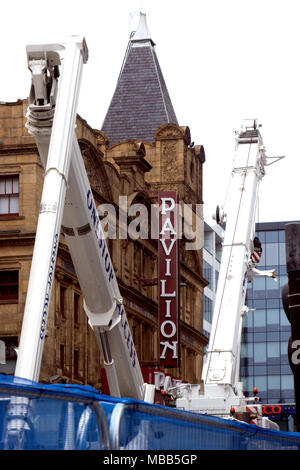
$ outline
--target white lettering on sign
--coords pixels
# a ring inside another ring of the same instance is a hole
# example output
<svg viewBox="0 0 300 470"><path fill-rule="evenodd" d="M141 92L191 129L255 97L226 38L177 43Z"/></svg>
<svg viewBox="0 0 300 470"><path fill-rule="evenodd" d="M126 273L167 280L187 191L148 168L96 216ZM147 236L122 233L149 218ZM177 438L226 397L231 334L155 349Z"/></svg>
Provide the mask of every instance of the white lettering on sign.
<svg viewBox="0 0 300 470"><path fill-rule="evenodd" d="M167 281L166 280L162 280L160 281L161 283L161 292L160 297L175 297L176 295L175 289L173 292L168 293L165 291L166 287L166 285L165 287Z"/></svg>
<svg viewBox="0 0 300 470"><path fill-rule="evenodd" d="M178 354L178 309L179 305L178 298L179 291L178 274L178 238L177 234L178 230L178 197L176 193L172 192L159 193L159 227L158 258L159 302L160 343L160 366L164 367L177 367L179 359Z"/></svg>
<svg viewBox="0 0 300 470"><path fill-rule="evenodd" d="M166 258L165 260L166 264L166 269L165 276L171 276L170 267L171 260L170 258Z"/></svg>
<svg viewBox="0 0 300 470"><path fill-rule="evenodd" d="M170 312L170 308L171 300L165 300L166 311L165 318L170 318L171 316Z"/></svg>
<svg viewBox="0 0 300 470"><path fill-rule="evenodd" d="M176 332L176 327L175 323L169 320L165 320L161 325L160 332L161 330L162 335L166 338L170 338L174 336ZM171 332L169 333L166 332L166 325L170 325L171 327Z"/></svg>
<svg viewBox="0 0 300 470"><path fill-rule="evenodd" d="M167 218L164 223L163 227L160 233L160 235L164 235L167 231L168 232L173 235L175 235L177 234L173 227L172 223L171 223L170 219Z"/></svg>
<svg viewBox="0 0 300 470"><path fill-rule="evenodd" d="M172 212L175 207L175 198L172 198L160 197L162 209L161 212L162 215L166 215L167 212ZM166 201L170 202L170 206L168 206L166 205Z"/></svg>
<svg viewBox="0 0 300 470"><path fill-rule="evenodd" d="M173 352L172 357L172 359L178 359L177 345L178 343L177 341L173 341L171 345L170 342L163 342L159 343L163 346L163 350L160 356L160 359L165 359L166 357L167 348L168 349L169 349Z"/></svg>
<svg viewBox="0 0 300 470"><path fill-rule="evenodd" d="M160 243L162 244L164 251L167 256L169 256L172 250L173 246L176 241L175 237L174 239L171 239L171 242L169 247L167 248L166 244L164 239L160 239Z"/></svg>

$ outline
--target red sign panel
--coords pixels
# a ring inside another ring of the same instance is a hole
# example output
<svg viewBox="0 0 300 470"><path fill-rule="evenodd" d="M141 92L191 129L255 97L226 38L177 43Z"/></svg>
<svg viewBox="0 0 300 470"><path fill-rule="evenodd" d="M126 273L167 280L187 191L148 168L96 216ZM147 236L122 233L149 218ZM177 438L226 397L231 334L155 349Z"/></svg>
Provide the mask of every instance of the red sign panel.
<svg viewBox="0 0 300 470"><path fill-rule="evenodd" d="M267 405L262 408L263 415L277 415L282 413L282 406L278 405Z"/></svg>
<svg viewBox="0 0 300 470"><path fill-rule="evenodd" d="M158 253L158 284L159 306L159 363L160 367L179 367L179 362L179 271L178 260L179 250L178 241L179 237L178 230L178 212L179 202L177 192L159 192L158 196L159 200L159 230Z"/></svg>

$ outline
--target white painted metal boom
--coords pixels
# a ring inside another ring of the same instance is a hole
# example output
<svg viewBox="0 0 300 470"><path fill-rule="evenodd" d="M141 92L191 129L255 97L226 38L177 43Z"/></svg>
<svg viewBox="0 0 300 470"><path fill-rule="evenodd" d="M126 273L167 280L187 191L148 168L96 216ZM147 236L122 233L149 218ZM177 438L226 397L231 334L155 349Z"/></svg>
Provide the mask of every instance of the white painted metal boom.
<svg viewBox="0 0 300 470"><path fill-rule="evenodd" d="M141 371L119 289L92 193L75 133L76 107L83 59L88 57L84 39L76 38L61 46L28 46L27 51L29 68L32 72L32 87L30 95L27 122L28 132L34 136L45 170L45 178L31 271L16 369L16 375L38 381L39 377L45 334L61 226L66 239L84 299L84 307L96 337L104 362L111 394L118 397L125 396L150 401L154 401L154 386L144 383ZM59 67L62 62L61 77L58 81ZM72 87L73 82L77 82L77 87ZM75 57L70 56L73 49Z"/></svg>
<svg viewBox="0 0 300 470"><path fill-rule="evenodd" d="M239 367L239 349L241 338L241 321L245 300L249 271L251 267L251 255L253 251L253 242L255 234L255 221L258 198L259 183L264 175L264 167L266 162L265 151L256 121L245 122L236 140L236 152L227 201L226 211L226 227L224 236L220 269L211 333L207 353L207 359L203 367L202 378L205 384L230 384L236 388L237 367Z"/></svg>
<svg viewBox="0 0 300 470"><path fill-rule="evenodd" d="M274 271L259 272L251 256L254 250L255 220L257 209L259 184L265 173L266 155L261 136L256 120L245 120L236 139L236 149L234 162L223 222L226 223L218 284L210 339L203 367L201 384L195 385L182 386L181 390L177 396L176 407L226 417L230 416L233 409L238 412L246 412L248 403L255 401L255 397L246 398L243 394L242 384L239 380L239 372L242 317L246 313L245 300L248 281L253 277L261 275L274 277ZM263 418L259 418L259 405L255 405L260 426L272 427L276 426Z"/></svg>
<svg viewBox="0 0 300 470"><path fill-rule="evenodd" d="M58 67L60 50L64 50L63 74L57 97L57 104L53 121L53 137L50 142L48 158L45 170L44 183L29 282L15 374L19 376L33 380L38 380L39 376L47 319L50 302L61 225L70 163L71 151L76 115L77 100L80 83L83 60L83 50L82 41L75 38L67 43L64 49L61 45L53 45L30 48L29 66L32 70L32 79L36 92L36 106L46 105L48 115L51 111L50 107L51 103L47 96L47 81L54 79L47 74L48 67L54 75L54 67Z"/></svg>

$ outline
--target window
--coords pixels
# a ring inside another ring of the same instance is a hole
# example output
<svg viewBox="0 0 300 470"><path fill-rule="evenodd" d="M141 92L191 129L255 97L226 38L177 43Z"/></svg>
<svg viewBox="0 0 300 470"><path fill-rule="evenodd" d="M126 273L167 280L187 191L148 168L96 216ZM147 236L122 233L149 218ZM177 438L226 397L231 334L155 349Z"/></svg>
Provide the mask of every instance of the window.
<svg viewBox="0 0 300 470"><path fill-rule="evenodd" d="M258 366L254 367L254 372L255 376L265 376L267 373L267 368L264 364L263 366Z"/></svg>
<svg viewBox="0 0 300 470"><path fill-rule="evenodd" d="M266 263L266 244L264 243L262 243L262 252L261 257L259 263L260 266L264 266Z"/></svg>
<svg viewBox="0 0 300 470"><path fill-rule="evenodd" d="M244 387L243 387L245 392L248 393L250 392L252 396L253 394L253 392L252 392L254 384L253 377L251 376L247 376L249 377L243 377L243 383Z"/></svg>
<svg viewBox="0 0 300 470"><path fill-rule="evenodd" d="M3 374L13 375L15 372L15 368L17 356L16 349L18 345L18 338L16 337L1 337L0 340L0 344L1 342L3 347L4 345L4 350L5 356L4 354L5 363L0 364L1 369L0 369L2 374L5 373Z"/></svg>
<svg viewBox="0 0 300 470"><path fill-rule="evenodd" d="M209 232L207 235L207 232L204 236L204 247L208 252L212 253L213 251L213 243L212 236Z"/></svg>
<svg viewBox="0 0 300 470"><path fill-rule="evenodd" d="M269 342L267 345L268 356L269 360L271 358L279 358L280 354L280 346L278 342Z"/></svg>
<svg viewBox="0 0 300 470"><path fill-rule="evenodd" d="M65 300L66 288L62 286L60 288L60 309L61 315L64 319L66 317L65 313Z"/></svg>
<svg viewBox="0 0 300 470"><path fill-rule="evenodd" d="M215 270L215 290L217 290L218 283L219 277L219 271Z"/></svg>
<svg viewBox="0 0 300 470"><path fill-rule="evenodd" d="M80 298L79 294L74 293L74 322L77 326L79 323L79 302Z"/></svg>
<svg viewBox="0 0 300 470"><path fill-rule="evenodd" d="M280 344L280 354L284 356L287 356L288 354L288 342L286 341L282 341Z"/></svg>
<svg viewBox="0 0 300 470"><path fill-rule="evenodd" d="M286 248L285 243L279 243L279 261L280 265L286 265Z"/></svg>
<svg viewBox="0 0 300 470"><path fill-rule="evenodd" d="M253 358L253 348L252 343L242 343L241 346L241 358Z"/></svg>
<svg viewBox="0 0 300 470"><path fill-rule="evenodd" d="M212 300L210 299L206 296L204 296L204 319L211 323L212 321L212 313L213 315L212 306Z"/></svg>
<svg viewBox="0 0 300 470"><path fill-rule="evenodd" d="M279 322L279 309L268 309L267 312L267 324L269 325L273 324L277 325Z"/></svg>
<svg viewBox="0 0 300 470"><path fill-rule="evenodd" d="M261 343L266 341L266 332L255 331L253 338L254 343ZM254 347L255 349L255 344Z"/></svg>
<svg viewBox="0 0 300 470"><path fill-rule="evenodd" d="M283 326L290 326L290 323L288 319L284 310L285 309L280 309L280 325Z"/></svg>
<svg viewBox="0 0 300 470"><path fill-rule="evenodd" d="M276 342L277 340L278 344L280 340L279 339L279 331L268 331L267 334L267 341L270 342Z"/></svg>
<svg viewBox="0 0 300 470"><path fill-rule="evenodd" d="M280 303L279 299L267 299L267 308L273 309L274 308L279 308L280 304Z"/></svg>
<svg viewBox="0 0 300 470"><path fill-rule="evenodd" d="M262 309L257 309L254 313L254 327L265 327L266 325L266 311Z"/></svg>
<svg viewBox="0 0 300 470"><path fill-rule="evenodd" d="M145 361L152 361L154 353L153 352L153 332L151 327L147 325L143 325L142 340L142 359Z"/></svg>
<svg viewBox="0 0 300 470"><path fill-rule="evenodd" d="M246 328L252 328L253 326L253 311L249 311L247 315L243 319L243 326ZM248 307L250 307L248 301Z"/></svg>
<svg viewBox="0 0 300 470"><path fill-rule="evenodd" d="M256 232L255 236L257 236L262 243L265 242L266 234L264 231L260 231Z"/></svg>
<svg viewBox="0 0 300 470"><path fill-rule="evenodd" d="M18 301L18 271L0 271L0 301L5 301L14 302Z"/></svg>
<svg viewBox="0 0 300 470"><path fill-rule="evenodd" d="M270 376L279 375L281 370L280 367L280 365L268 365L268 375Z"/></svg>
<svg viewBox="0 0 300 470"><path fill-rule="evenodd" d="M290 327L288 331L280 331L280 340L283 341L288 341L291 335L291 332Z"/></svg>
<svg viewBox="0 0 300 470"><path fill-rule="evenodd" d="M212 268L210 264L206 261L204 259L203 266L203 274L205 279L211 284L212 278Z"/></svg>
<svg viewBox="0 0 300 470"><path fill-rule="evenodd" d="M280 388L280 375L270 375L268 378L268 389L279 390Z"/></svg>
<svg viewBox="0 0 300 470"><path fill-rule="evenodd" d="M74 377L77 378L79 377L79 351L74 349Z"/></svg>
<svg viewBox="0 0 300 470"><path fill-rule="evenodd" d="M264 309L266 305L266 303L264 299L255 299L253 302L253 308L258 309Z"/></svg>
<svg viewBox="0 0 300 470"><path fill-rule="evenodd" d="M281 230L277 233L279 234L279 242L285 242L285 230Z"/></svg>
<svg viewBox="0 0 300 470"><path fill-rule="evenodd" d="M277 265L279 264L278 247L278 245L274 243L270 243L266 244L266 265L271 265L269 266Z"/></svg>
<svg viewBox="0 0 300 470"><path fill-rule="evenodd" d="M259 392L266 392L267 390L267 377L261 376L259 376L254 378L254 386L257 387Z"/></svg>
<svg viewBox="0 0 300 470"><path fill-rule="evenodd" d="M0 176L0 215L19 215L19 178L16 174L12 176Z"/></svg>
<svg viewBox="0 0 300 470"><path fill-rule="evenodd" d="M266 242L271 243L277 243L278 241L278 231L267 231L266 234Z"/></svg>
<svg viewBox="0 0 300 470"><path fill-rule="evenodd" d="M265 285L265 281L266 281L264 277L254 277L253 281L253 289L256 290L261 291L259 290L265 291L266 286Z"/></svg>
<svg viewBox="0 0 300 470"><path fill-rule="evenodd" d="M254 362L257 363L262 363L266 362L266 343L256 343L254 349Z"/></svg>
<svg viewBox="0 0 300 470"><path fill-rule="evenodd" d="M281 378L281 388L283 389L290 390L294 390L294 379L292 374L288 375L282 375Z"/></svg>
<svg viewBox="0 0 300 470"><path fill-rule="evenodd" d="M65 361L65 350L64 345L61 344L60 347L60 367L63 373Z"/></svg>

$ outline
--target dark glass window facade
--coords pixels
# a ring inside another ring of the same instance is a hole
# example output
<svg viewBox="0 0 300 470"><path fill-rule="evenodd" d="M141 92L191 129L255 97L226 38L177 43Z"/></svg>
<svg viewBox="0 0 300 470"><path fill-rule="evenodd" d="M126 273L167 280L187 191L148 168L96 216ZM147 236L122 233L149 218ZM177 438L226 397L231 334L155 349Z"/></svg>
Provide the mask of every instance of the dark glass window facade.
<svg viewBox="0 0 300 470"><path fill-rule="evenodd" d="M263 253L258 268L262 270L267 269L275 269L277 282L270 278L256 278L248 284L246 305L254 310L249 312L247 317L243 319L240 370L241 380L244 384L244 391L246 396L252 396L254 387L258 387L258 393L262 403L294 403L294 390L293 375L289 366L287 353L288 341L291 333L291 329L282 305L281 296L281 287L287 283L285 248L285 222L280 223L271 223L257 224L256 233L262 243Z"/></svg>
<svg viewBox="0 0 300 470"><path fill-rule="evenodd" d="M209 285L211 284L212 280L212 267L208 262L204 260L203 263L203 272L204 278L208 281Z"/></svg>

